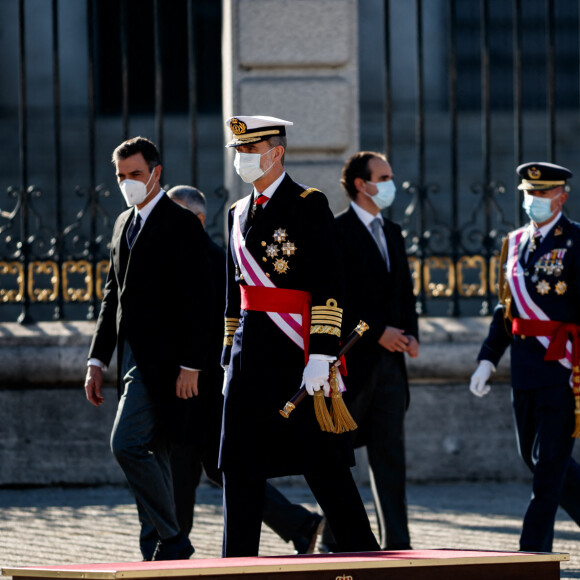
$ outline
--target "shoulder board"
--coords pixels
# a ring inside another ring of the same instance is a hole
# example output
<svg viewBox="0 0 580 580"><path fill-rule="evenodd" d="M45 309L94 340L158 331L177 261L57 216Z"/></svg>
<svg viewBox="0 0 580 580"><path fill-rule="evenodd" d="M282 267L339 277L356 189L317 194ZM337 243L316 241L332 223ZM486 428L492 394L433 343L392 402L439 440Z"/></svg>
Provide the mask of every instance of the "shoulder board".
<svg viewBox="0 0 580 580"><path fill-rule="evenodd" d="M320 190L316 188L312 187L310 187L302 192L300 195L300 197L305 198L313 192L320 192Z"/></svg>
<svg viewBox="0 0 580 580"><path fill-rule="evenodd" d="M230 207L229 209L231 210L234 209L237 204L239 200L236 200Z"/></svg>

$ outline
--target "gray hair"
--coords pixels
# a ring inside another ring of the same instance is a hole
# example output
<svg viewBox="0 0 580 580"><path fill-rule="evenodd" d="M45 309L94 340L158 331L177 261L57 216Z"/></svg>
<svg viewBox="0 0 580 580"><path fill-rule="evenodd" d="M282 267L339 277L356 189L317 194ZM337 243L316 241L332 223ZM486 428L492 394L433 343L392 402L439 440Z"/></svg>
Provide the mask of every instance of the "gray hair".
<svg viewBox="0 0 580 580"><path fill-rule="evenodd" d="M284 153L281 159L281 162L284 166L285 157L285 153L287 146L287 136L282 136L276 135L271 137L267 140L271 148L278 146L282 146L284 149Z"/></svg>
<svg viewBox="0 0 580 580"><path fill-rule="evenodd" d="M206 214L206 200L204 194L196 188L188 185L177 185L170 189L166 194L173 200L181 202L191 211L196 215L201 214Z"/></svg>

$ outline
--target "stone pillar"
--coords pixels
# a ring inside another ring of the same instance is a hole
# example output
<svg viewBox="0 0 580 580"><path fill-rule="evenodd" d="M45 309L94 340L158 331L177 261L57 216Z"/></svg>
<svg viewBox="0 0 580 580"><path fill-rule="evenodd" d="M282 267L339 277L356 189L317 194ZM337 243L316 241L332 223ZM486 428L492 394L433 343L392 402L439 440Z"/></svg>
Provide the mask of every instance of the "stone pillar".
<svg viewBox="0 0 580 580"><path fill-rule="evenodd" d="M327 194L334 212L346 206L346 200L339 183L341 169L344 162L359 147L358 73L357 0L223 0L223 108L224 120L233 115L267 115L294 121L294 126L287 128L288 148L285 165L291 176L298 182L321 189ZM233 152L225 150L225 182L233 201L247 194L250 189L235 174L232 163ZM226 131L227 141L232 134Z"/></svg>

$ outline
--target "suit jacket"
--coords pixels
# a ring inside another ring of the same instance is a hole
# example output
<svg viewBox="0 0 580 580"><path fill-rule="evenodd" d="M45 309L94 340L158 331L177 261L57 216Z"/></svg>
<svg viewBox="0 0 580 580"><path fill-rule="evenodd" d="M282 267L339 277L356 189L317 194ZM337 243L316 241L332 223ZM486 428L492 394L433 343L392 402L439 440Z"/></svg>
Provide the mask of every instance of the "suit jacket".
<svg viewBox="0 0 580 580"><path fill-rule="evenodd" d="M313 402L309 396L286 420L278 412L300 387L304 365L304 352L274 324L265 312L240 310L240 285L246 283L235 258L231 234L227 257L227 290L226 319L241 319L231 342L226 341L221 364L228 364L228 380L225 396L220 463L221 469L243 469L267 477L302 473L319 465L353 464L354 458L348 437L322 432L315 418ZM325 195L317 190L305 194L305 188L286 175L262 212L250 220L248 216L250 203L240 217L241 231L245 233L246 247L277 287L305 291L311 294L313 307L326 305L330 298L341 308L344 291L344 276L334 220ZM338 351L338 336L326 333L310 335L310 353L336 355ZM235 205L229 211L229 228L232 233Z"/></svg>
<svg viewBox="0 0 580 580"><path fill-rule="evenodd" d="M208 318L208 306L212 301L206 237L200 222L191 212L182 208L163 195L149 216L130 250L125 236L135 210L129 209L121 214L114 225L110 255L110 266L99 316L89 355L108 364L116 346L118 355L118 368L121 373L122 352L125 341L129 344L142 377L153 399L159 403L162 415L166 418L187 403L175 396L175 383L181 366L203 370L206 362ZM122 383L120 375L117 390L121 394Z"/></svg>
<svg viewBox="0 0 580 580"><path fill-rule="evenodd" d="M525 287L532 300L547 315L549 320L580 324L580 224L573 222L562 216L538 246L529 260L525 263L525 256L528 244L528 232L525 230L518 246L518 259L523 268L523 279ZM478 356L478 360L489 360L496 366L507 347L511 345L511 378L513 387L520 389L543 387L567 383L571 372L556 361L544 361L546 350L535 337L511 336L511 321L503 319L505 307L499 303L494 312L488 336L484 342ZM521 315L512 299L511 314L514 318ZM563 255L560 265L555 264L558 254ZM511 276L511 272L506 272L506 276Z"/></svg>
<svg viewBox="0 0 580 580"><path fill-rule="evenodd" d="M342 244L346 272L347 286L343 327L345 336L362 320L369 324L369 329L346 356L348 398L352 398L368 384L370 375L381 356L388 356L393 359L393 363L405 366L404 353L391 353L377 343L386 326L401 328L408 334L418 339L418 321L408 261L400 226L385 218L383 230L387 241L390 264L389 272L372 235L351 207L336 216L336 221Z"/></svg>

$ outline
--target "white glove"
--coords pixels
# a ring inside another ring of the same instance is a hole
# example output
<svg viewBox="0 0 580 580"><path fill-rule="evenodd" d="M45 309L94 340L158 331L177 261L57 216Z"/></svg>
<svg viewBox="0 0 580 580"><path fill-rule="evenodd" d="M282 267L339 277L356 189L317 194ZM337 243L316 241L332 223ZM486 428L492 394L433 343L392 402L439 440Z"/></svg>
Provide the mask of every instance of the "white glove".
<svg viewBox="0 0 580 580"><path fill-rule="evenodd" d="M222 367L224 374L222 390L222 395L225 395L228 377L228 366L224 365L222 365Z"/></svg>
<svg viewBox="0 0 580 580"><path fill-rule="evenodd" d="M308 362L303 373L302 382L305 387L308 394L312 396L314 392L323 388L325 396L329 396L330 392L330 385L328 380L329 376L330 364L334 359L325 355L310 355Z"/></svg>
<svg viewBox="0 0 580 580"><path fill-rule="evenodd" d="M482 397L489 393L491 389L487 382L490 377L491 373L496 371L495 367L489 360L481 360L477 368L471 377L469 389L475 396Z"/></svg>

